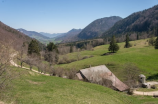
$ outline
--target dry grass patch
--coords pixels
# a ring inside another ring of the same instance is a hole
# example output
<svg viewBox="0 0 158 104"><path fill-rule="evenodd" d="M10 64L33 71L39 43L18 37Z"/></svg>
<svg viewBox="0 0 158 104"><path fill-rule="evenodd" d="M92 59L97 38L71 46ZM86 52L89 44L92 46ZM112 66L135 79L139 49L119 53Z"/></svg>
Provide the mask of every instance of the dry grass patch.
<svg viewBox="0 0 158 104"><path fill-rule="evenodd" d="M40 85L40 84L44 84L46 82L35 82L30 80L26 80L31 84Z"/></svg>

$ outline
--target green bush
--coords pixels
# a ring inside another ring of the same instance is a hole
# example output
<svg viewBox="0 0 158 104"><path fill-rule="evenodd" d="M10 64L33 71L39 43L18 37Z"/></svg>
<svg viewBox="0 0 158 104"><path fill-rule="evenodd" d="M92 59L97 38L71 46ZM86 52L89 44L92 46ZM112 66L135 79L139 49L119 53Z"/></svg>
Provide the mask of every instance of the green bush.
<svg viewBox="0 0 158 104"><path fill-rule="evenodd" d="M147 80L158 80L158 73L156 74L154 74L148 77Z"/></svg>

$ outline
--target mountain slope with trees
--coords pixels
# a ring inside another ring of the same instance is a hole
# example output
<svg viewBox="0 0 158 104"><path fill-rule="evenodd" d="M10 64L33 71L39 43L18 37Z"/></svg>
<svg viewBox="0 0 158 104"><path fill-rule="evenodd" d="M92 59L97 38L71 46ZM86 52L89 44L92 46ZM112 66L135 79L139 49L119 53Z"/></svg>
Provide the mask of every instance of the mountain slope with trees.
<svg viewBox="0 0 158 104"><path fill-rule="evenodd" d="M113 16L111 17L107 17L99 19L96 20L91 23L82 30L82 31L77 37L81 39L89 39L94 38L99 36L104 32L108 30L110 28L117 22L120 20L122 20L122 18L117 16Z"/></svg>
<svg viewBox="0 0 158 104"><path fill-rule="evenodd" d="M134 32L139 33L146 32L148 34L151 32L155 34L156 36L158 33L158 29L157 31L158 25L158 5L157 5L153 7L139 12L134 13L124 19L123 19L119 21L111 28L107 31L106 30L103 34L103 37L110 36L114 34L119 36L120 35L124 35L130 32L130 33Z"/></svg>
<svg viewBox="0 0 158 104"><path fill-rule="evenodd" d="M6 48L6 46L14 49L15 50L20 51L24 43L26 46L27 47L30 42L30 41L33 39L28 36L24 34L13 28L6 25L0 21L0 38L1 36L0 40L0 44L5 46ZM41 49L46 47L41 43L38 41L37 41L40 48Z"/></svg>
<svg viewBox="0 0 158 104"><path fill-rule="evenodd" d="M16 50L20 50L21 47L24 42L27 43L31 41L31 38L18 31L17 30L10 27L1 22L0 23L0 38L1 36L0 40L0 44L5 46L9 45L7 46L12 47Z"/></svg>

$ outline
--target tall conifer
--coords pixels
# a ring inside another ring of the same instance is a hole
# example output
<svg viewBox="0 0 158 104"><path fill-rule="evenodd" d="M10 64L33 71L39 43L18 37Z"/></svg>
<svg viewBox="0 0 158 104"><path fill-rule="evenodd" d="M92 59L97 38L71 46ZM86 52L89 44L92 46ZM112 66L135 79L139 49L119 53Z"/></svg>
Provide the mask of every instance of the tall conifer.
<svg viewBox="0 0 158 104"><path fill-rule="evenodd" d="M109 48L107 49L110 51L114 53L115 52L119 50L119 47L117 43L116 42L115 36L112 36L112 37Z"/></svg>
<svg viewBox="0 0 158 104"><path fill-rule="evenodd" d="M126 37L125 44L124 48L129 48L130 46L129 39L129 35L127 33Z"/></svg>
<svg viewBox="0 0 158 104"><path fill-rule="evenodd" d="M155 49L158 49L158 38L157 36L155 43Z"/></svg>
<svg viewBox="0 0 158 104"><path fill-rule="evenodd" d="M29 44L28 49L28 55L32 55L33 53L37 55L40 55L40 51L38 43L36 40L32 40Z"/></svg>

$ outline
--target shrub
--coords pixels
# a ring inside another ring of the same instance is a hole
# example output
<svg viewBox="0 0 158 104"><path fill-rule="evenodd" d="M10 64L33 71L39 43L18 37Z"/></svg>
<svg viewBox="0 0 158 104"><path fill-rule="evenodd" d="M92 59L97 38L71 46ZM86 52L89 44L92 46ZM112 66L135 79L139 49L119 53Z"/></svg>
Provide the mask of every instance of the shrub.
<svg viewBox="0 0 158 104"><path fill-rule="evenodd" d="M66 57L68 56L64 56L63 59L66 63L70 63L70 60Z"/></svg>
<svg viewBox="0 0 158 104"><path fill-rule="evenodd" d="M134 89L132 88L130 88L127 93L130 95L133 95Z"/></svg>
<svg viewBox="0 0 158 104"><path fill-rule="evenodd" d="M152 89L156 89L157 87L154 85L151 86Z"/></svg>
<svg viewBox="0 0 158 104"><path fill-rule="evenodd" d="M149 39L149 43L147 43L151 46L154 46L155 42L155 40L153 36Z"/></svg>
<svg viewBox="0 0 158 104"><path fill-rule="evenodd" d="M75 79L76 75L76 70L74 69L70 69L72 70L67 71L67 77L70 79Z"/></svg>
<svg viewBox="0 0 158 104"><path fill-rule="evenodd" d="M93 55L90 55L89 58L94 57Z"/></svg>
<svg viewBox="0 0 158 104"><path fill-rule="evenodd" d="M85 56L81 59L86 59L90 57L87 56Z"/></svg>
<svg viewBox="0 0 158 104"><path fill-rule="evenodd" d="M52 76L56 76L57 74L56 70L54 68L50 70L50 75Z"/></svg>
<svg viewBox="0 0 158 104"><path fill-rule="evenodd" d="M148 77L147 80L157 80L158 78L158 73L156 74L154 74Z"/></svg>
<svg viewBox="0 0 158 104"><path fill-rule="evenodd" d="M59 67L56 69L56 75L60 77L62 77L64 72L64 69Z"/></svg>
<svg viewBox="0 0 158 104"><path fill-rule="evenodd" d="M71 59L69 60L65 59L67 60L60 59L58 63L59 64L66 64L77 61L76 59Z"/></svg>
<svg viewBox="0 0 158 104"><path fill-rule="evenodd" d="M124 77L126 84L130 87L134 87L136 84L138 80L138 76L140 72L137 66L131 63L126 63L124 66L124 70L123 71Z"/></svg>
<svg viewBox="0 0 158 104"><path fill-rule="evenodd" d="M75 59L71 59L68 61L73 62L78 61Z"/></svg>
<svg viewBox="0 0 158 104"><path fill-rule="evenodd" d="M60 59L58 63L59 64L67 64L67 62L65 60L61 59Z"/></svg>

